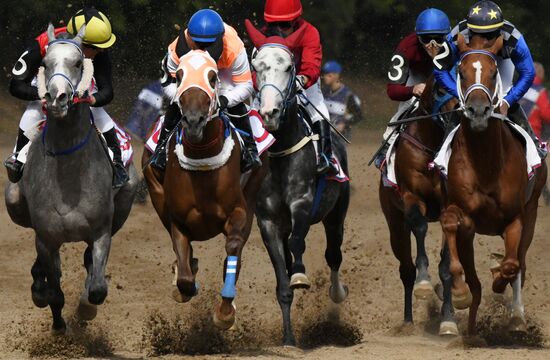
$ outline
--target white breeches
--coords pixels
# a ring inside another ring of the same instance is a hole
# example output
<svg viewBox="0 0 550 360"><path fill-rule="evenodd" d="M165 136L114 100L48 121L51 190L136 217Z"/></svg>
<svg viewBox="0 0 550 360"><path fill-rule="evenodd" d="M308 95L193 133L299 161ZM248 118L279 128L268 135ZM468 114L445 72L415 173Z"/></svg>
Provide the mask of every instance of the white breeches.
<svg viewBox="0 0 550 360"><path fill-rule="evenodd" d="M24 132L35 128L37 124L44 118L44 114L42 110L42 104L40 100L35 101L30 101L21 118L19 126ZM103 107L90 107L96 128L103 133L113 128L114 127L114 123L112 119Z"/></svg>
<svg viewBox="0 0 550 360"><path fill-rule="evenodd" d="M306 105L306 109L311 117L312 122L316 122L323 119L323 116L328 120L330 117L328 109L324 101L324 98L321 90L320 80L304 91L307 98L311 104L307 104L307 102L302 102L300 96L298 98L303 105ZM313 107L313 106L323 114L322 117Z"/></svg>

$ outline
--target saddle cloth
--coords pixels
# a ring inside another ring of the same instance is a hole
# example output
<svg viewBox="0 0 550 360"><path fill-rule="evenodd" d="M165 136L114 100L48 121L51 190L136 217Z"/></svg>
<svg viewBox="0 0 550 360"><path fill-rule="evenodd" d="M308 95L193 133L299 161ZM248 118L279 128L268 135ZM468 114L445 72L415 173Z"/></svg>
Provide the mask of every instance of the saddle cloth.
<svg viewBox="0 0 550 360"><path fill-rule="evenodd" d="M533 176L536 169L541 166L541 159L538 153L536 145L526 131L518 125L510 121L506 120L506 124L514 131L523 137L526 145L526 160L527 166L526 170L530 179ZM431 168L436 168L447 178L448 166L452 151L452 142L454 137L460 126L459 124L449 134L445 140L439 152L432 163L428 165Z"/></svg>
<svg viewBox="0 0 550 360"><path fill-rule="evenodd" d="M120 147L123 163L126 168L132 163L134 151L131 142L131 135L115 122L115 128ZM31 141L18 153L17 160L23 163L26 163L28 153L31 143L38 138L39 138L45 126L46 120L44 119L37 123L35 127L28 130L23 134ZM108 148L109 155L112 162L113 158L113 152ZM106 143L106 142L102 134L100 137L102 141Z"/></svg>
<svg viewBox="0 0 550 360"><path fill-rule="evenodd" d="M258 151L260 155L264 152L275 142L275 137L265 130L261 117L257 111L251 109L249 116L251 127ZM147 140L145 146L150 152L154 153L157 146L161 130L163 126L164 119L164 115L159 117L154 126L154 130ZM237 130L236 132L242 147L242 139L239 132Z"/></svg>

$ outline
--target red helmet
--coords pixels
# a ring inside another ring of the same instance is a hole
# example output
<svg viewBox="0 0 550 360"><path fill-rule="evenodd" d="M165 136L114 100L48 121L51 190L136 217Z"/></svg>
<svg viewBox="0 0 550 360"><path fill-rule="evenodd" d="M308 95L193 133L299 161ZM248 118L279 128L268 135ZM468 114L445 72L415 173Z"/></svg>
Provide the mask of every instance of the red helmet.
<svg viewBox="0 0 550 360"><path fill-rule="evenodd" d="M266 0L264 12L264 18L266 22L280 22L291 21L299 17L302 13L302 6L300 0Z"/></svg>

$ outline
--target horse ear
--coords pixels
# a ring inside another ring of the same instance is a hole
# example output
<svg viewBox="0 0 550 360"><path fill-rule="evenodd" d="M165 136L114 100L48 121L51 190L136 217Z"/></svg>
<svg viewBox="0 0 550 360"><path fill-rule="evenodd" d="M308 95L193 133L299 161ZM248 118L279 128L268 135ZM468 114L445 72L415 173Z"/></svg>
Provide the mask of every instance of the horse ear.
<svg viewBox="0 0 550 360"><path fill-rule="evenodd" d="M257 48L258 48L265 44L266 42L267 37L256 28L249 19L245 19L245 27L250 39L255 46Z"/></svg>
<svg viewBox="0 0 550 360"><path fill-rule="evenodd" d="M73 41L77 43L79 45L81 45L86 31L86 24L83 24L79 30L77 34L73 39Z"/></svg>
<svg viewBox="0 0 550 360"><path fill-rule="evenodd" d="M49 24L47 30L48 41L51 42L55 40L56 40L55 31L55 29L51 22Z"/></svg>
<svg viewBox="0 0 550 360"><path fill-rule="evenodd" d="M469 47L466 43L464 36L460 33L459 32L457 39L457 46L458 48L460 53L463 53L471 49Z"/></svg>
<svg viewBox="0 0 550 360"><path fill-rule="evenodd" d="M304 24L291 34L287 37L284 39L286 43L289 48L295 48L297 44L300 44L305 32L307 24L304 23Z"/></svg>
<svg viewBox="0 0 550 360"><path fill-rule="evenodd" d="M499 36L498 36L493 45L490 47L489 52L490 50L493 54L497 54L503 47L503 36L501 35Z"/></svg>

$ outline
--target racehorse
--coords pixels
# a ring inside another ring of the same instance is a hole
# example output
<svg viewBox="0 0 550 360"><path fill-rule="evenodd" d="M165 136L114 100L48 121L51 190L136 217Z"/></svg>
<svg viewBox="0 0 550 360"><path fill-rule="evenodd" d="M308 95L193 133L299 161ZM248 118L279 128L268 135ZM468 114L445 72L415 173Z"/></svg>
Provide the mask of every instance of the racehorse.
<svg viewBox="0 0 550 360"><path fill-rule="evenodd" d="M81 296L78 314L82 320L92 320L97 312L96 305L102 304L107 295L108 288L105 272L112 236L122 227L128 216L132 205L138 176L132 164L129 168L130 181L119 189L112 189L113 168L104 145L97 134L90 117L90 105L85 96L92 80L93 70L92 61L84 58L81 46L85 25L74 39L56 39L51 23L48 28L49 45L38 75L39 96L46 100L47 110L46 125L41 135L30 147L24 173L20 182L7 184L5 195L8 213L16 224L34 229L37 258L32 267L32 298L35 305L42 308L50 305L53 317L53 332L63 333L67 326L62 316L64 297L60 284L61 270L59 251L62 244L68 242L85 241L88 245L84 255L84 263L87 273L84 291Z"/></svg>
<svg viewBox="0 0 550 360"><path fill-rule="evenodd" d="M412 304L412 295L420 299L427 299L434 293L428 270L429 261L425 248L425 240L429 222L438 221L442 205L440 178L435 171L431 171L428 166L443 142L445 122L450 120L445 119L439 114L451 112L457 102L454 98L441 94L432 76L427 81L427 86L418 102L418 106L407 115L404 120L409 116L418 120L410 122L402 131L395 145L395 171L397 183L393 186L386 186L381 176L379 187L379 200L390 231L390 240L393 253L400 263L399 271L404 288L404 323L413 323ZM440 325L440 335L457 335L458 331L449 295L442 305L442 321ZM411 230L416 239L417 251L416 261L414 264L411 257ZM439 264L441 281L448 281L448 271L445 262ZM435 97L442 102L435 110L439 113L432 115Z"/></svg>
<svg viewBox="0 0 550 360"><path fill-rule="evenodd" d="M241 188L241 174L240 167L241 151L237 135L228 122L218 115L218 73L217 64L207 52L200 50L192 50L182 57L176 74L178 86L177 98L182 114L182 131L170 138L167 166L164 174L148 165L151 154L144 150L142 161L145 166L144 172L153 204L161 220L171 236L177 263L176 269L177 287L171 295L178 303L187 302L199 292L195 279L198 268L198 259L193 257L192 241L205 241L223 232L226 238L225 283L221 293L222 301L214 313L214 322L219 328L228 329L235 323L235 308L232 302L236 293L235 286L240 268L242 251L250 233L255 208L256 196L266 171L264 166L251 172L245 187ZM262 161L268 163L265 154Z"/></svg>
<svg viewBox="0 0 550 360"><path fill-rule="evenodd" d="M444 210L441 217L441 223L449 250L453 302L457 308L469 308L468 333L476 334L476 317L481 298L481 286L475 270L473 240L476 233L490 235L499 235L504 238L505 254L498 270L494 274L492 290L501 294L510 283L513 290L513 300L511 308L509 331L526 331L521 292L526 272L526 254L532 240L537 216L538 200L547 177L547 170L544 162L533 172L531 181L527 173L526 148L532 144L524 142L517 132L510 129L509 121L503 116L494 112L502 102L502 86L497 66L496 54L502 49L504 39L500 36L492 43L485 38L474 36L467 45L463 36L458 37L458 48L461 54L457 84L461 105L464 110L451 146L452 151L448 166L447 190Z"/></svg>
<svg viewBox="0 0 550 360"><path fill-rule="evenodd" d="M340 281L339 270L342 260L341 245L343 240L344 222L349 202L349 182L327 181L324 177L316 178L316 155L311 136L306 130L299 114L295 83L296 70L291 48L301 34L300 29L284 39L280 37L266 37L246 19L245 24L252 41L259 50L251 62L256 72L259 91L260 113L264 119L267 130L271 132L277 140L270 150L269 171L260 189L256 215L262 237L274 267L277 281L277 298L283 312L284 345L295 345L295 339L290 320L290 310L293 298L293 290L297 288L310 288L310 282L306 275L302 257L305 251L305 238L311 225L323 221L327 242L325 257L331 271L331 286L329 292L330 297L336 304L344 301L348 294L348 288ZM335 152L340 160L343 169L347 173L347 159L344 144L339 138L333 138Z"/></svg>

